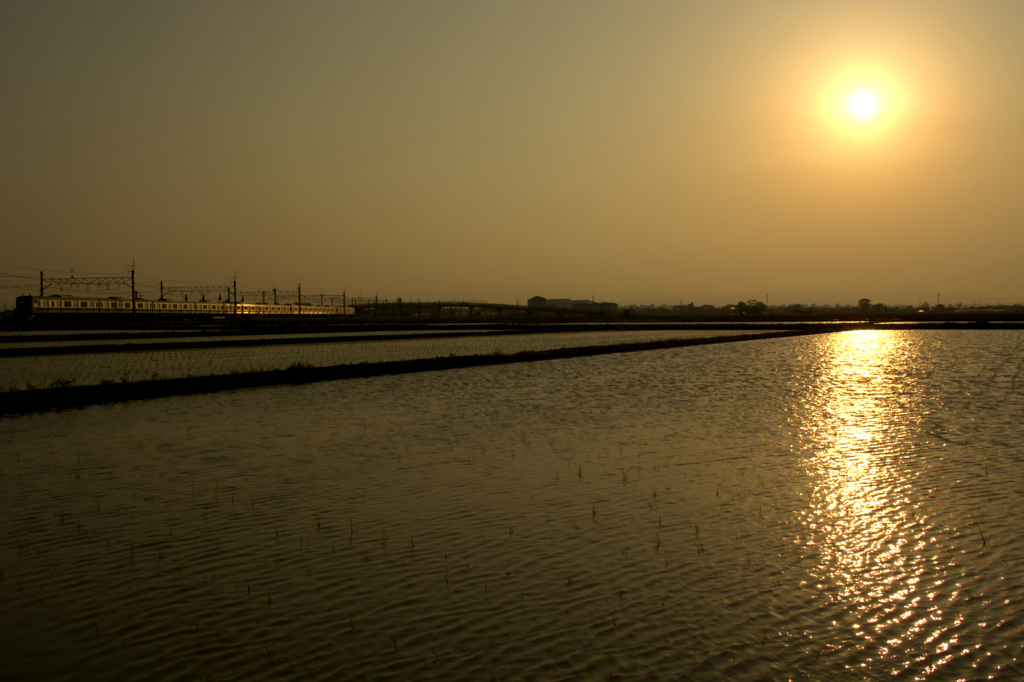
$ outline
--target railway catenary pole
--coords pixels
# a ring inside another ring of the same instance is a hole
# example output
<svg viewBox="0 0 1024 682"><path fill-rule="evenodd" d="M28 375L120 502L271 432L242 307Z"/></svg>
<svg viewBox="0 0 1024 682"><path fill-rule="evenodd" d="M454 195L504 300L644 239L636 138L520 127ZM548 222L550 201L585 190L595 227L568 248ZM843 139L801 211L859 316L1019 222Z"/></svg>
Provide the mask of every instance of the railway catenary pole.
<svg viewBox="0 0 1024 682"><path fill-rule="evenodd" d="M44 275L43 271L40 271L40 297L44 297Z"/></svg>
<svg viewBox="0 0 1024 682"><path fill-rule="evenodd" d="M275 287L273 290L273 300L275 307L278 303L277 302L277 291Z"/></svg>
<svg viewBox="0 0 1024 682"><path fill-rule="evenodd" d="M298 315L302 316L301 315L302 298L301 289L301 280L298 284Z"/></svg>
<svg viewBox="0 0 1024 682"><path fill-rule="evenodd" d="M236 315L238 314L237 286L237 275L234 276L233 283L234 295L233 310L233 314Z"/></svg>
<svg viewBox="0 0 1024 682"><path fill-rule="evenodd" d="M131 271L132 300L132 312L133 318L136 314L136 307L137 309L136 300L137 296L135 286L135 269L134 258Z"/></svg>

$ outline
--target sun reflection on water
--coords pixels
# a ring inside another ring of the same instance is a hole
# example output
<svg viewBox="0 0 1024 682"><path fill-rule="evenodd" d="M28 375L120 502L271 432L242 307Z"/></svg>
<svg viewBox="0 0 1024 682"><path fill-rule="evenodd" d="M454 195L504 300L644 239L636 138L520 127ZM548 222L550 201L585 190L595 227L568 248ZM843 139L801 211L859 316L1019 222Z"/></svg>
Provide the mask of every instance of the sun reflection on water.
<svg viewBox="0 0 1024 682"><path fill-rule="evenodd" d="M808 507L803 511L807 550L806 584L836 609L835 634L847 652L847 666L883 667L894 673L912 664L913 650L927 644L936 652L955 646L956 638L942 635L950 624L942 624L942 606L922 583L928 572L940 568L934 538L928 538L929 521L907 460L910 453L900 434L920 418L913 403L914 378L902 369L923 359L910 357L916 350L897 332L868 330L831 335L821 342L827 345L816 375L810 379L802 435L808 457L804 460L815 484Z"/></svg>

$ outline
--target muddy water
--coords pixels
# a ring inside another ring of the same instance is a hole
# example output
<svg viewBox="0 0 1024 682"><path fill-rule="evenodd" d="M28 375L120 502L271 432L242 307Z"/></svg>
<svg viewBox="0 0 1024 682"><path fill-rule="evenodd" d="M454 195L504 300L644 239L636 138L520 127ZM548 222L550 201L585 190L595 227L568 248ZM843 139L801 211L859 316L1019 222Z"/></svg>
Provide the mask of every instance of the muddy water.
<svg viewBox="0 0 1024 682"><path fill-rule="evenodd" d="M1018 679L1024 676L1024 427L1024 334L1005 331L864 331L187 397L4 420L0 468L1 661L11 679L485 679L530 680L629 679Z"/></svg>

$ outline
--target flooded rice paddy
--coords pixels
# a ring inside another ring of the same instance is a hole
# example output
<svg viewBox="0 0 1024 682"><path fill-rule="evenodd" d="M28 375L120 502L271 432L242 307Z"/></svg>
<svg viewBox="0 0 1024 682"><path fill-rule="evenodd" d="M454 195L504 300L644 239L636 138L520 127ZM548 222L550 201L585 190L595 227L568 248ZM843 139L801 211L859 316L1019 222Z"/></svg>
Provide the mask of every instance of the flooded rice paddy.
<svg viewBox="0 0 1024 682"><path fill-rule="evenodd" d="M0 358L0 389L13 390L48 386L55 382L89 385L105 382L124 382L284 369L297 363L314 367L424 359L454 356L502 354L677 339L697 339L750 334L759 332L720 330L643 330L573 333L556 333L501 335L479 332L473 336L361 341L319 344L259 346L195 349L184 348L102 353ZM245 340L244 335L231 340Z"/></svg>
<svg viewBox="0 0 1024 682"><path fill-rule="evenodd" d="M100 679L731 680L1020 679L1024 676L1024 388L1024 334L1018 331L860 331L182 397L4 419L0 457L0 649L5 679Z"/></svg>
<svg viewBox="0 0 1024 682"><path fill-rule="evenodd" d="M244 334L190 333L185 331L174 333L160 332L161 338L151 339L143 337L147 332L125 332L133 336L142 338L133 340L142 343L178 343L192 341L273 341L287 339L315 339L320 338L331 339L340 337L353 338L368 336L402 336L411 334L408 330L379 330L361 331L260 334ZM30 346L36 348L49 348L81 346L85 343L89 345L119 345L130 344L134 341L118 338L91 338L86 342L79 339L69 340L52 340L57 334L46 334L46 340L37 340L38 334L26 341L16 337L0 335L0 350L15 349ZM416 329L415 334L420 335L443 334L453 334L453 329L438 329ZM472 332L481 335L499 332L499 329L477 329ZM114 331L103 335L109 337L114 336ZM151 336L157 332L148 332ZM80 335L86 336L87 332Z"/></svg>

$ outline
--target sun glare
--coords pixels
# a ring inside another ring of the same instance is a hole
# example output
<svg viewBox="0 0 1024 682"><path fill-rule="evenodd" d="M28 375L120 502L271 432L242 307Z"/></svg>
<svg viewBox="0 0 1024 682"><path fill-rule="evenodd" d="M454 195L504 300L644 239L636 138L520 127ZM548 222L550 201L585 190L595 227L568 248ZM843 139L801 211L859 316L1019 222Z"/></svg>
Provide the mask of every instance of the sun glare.
<svg viewBox="0 0 1024 682"><path fill-rule="evenodd" d="M849 102L849 107L853 114L862 118L872 115L877 107L877 101L871 93L862 91L852 97Z"/></svg>
<svg viewBox="0 0 1024 682"><path fill-rule="evenodd" d="M906 137L893 134L898 130L906 131L904 126L908 114L910 95L905 74L895 65L862 62L842 65L824 63L819 67L821 76L814 91L814 106L824 137L818 139L822 144L815 152L838 158L850 158L848 154L855 154L859 158L873 158L896 153L905 146Z"/></svg>

